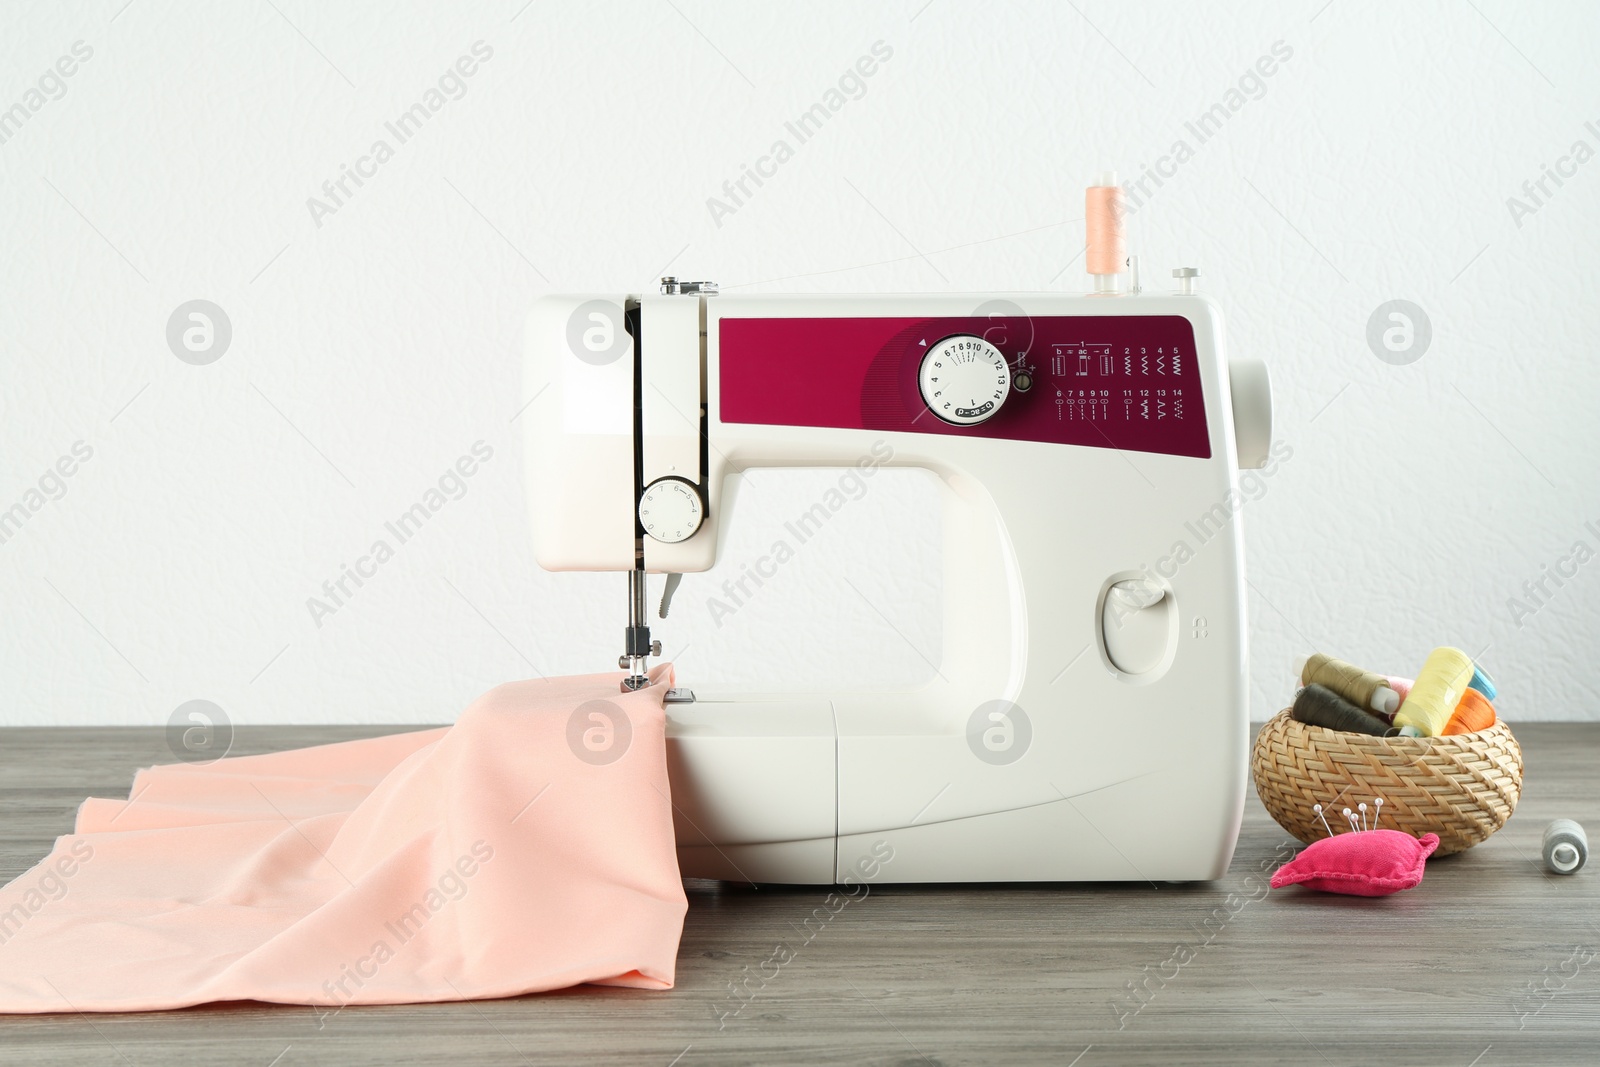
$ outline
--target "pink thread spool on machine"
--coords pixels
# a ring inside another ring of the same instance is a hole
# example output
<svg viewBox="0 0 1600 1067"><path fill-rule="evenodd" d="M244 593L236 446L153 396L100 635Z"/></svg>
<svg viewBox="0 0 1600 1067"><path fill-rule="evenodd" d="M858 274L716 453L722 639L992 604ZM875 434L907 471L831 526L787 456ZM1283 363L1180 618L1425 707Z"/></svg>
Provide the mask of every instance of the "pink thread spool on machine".
<svg viewBox="0 0 1600 1067"><path fill-rule="evenodd" d="M542 297L527 326L527 390L541 398L526 420L528 485L537 560L545 569L627 573L623 686L639 688L660 645L651 639L646 575L663 575L661 617L676 587L716 562L720 529L737 503L735 475L750 467L907 466L930 469L943 481L943 649L936 679L911 692L719 693L685 676L667 697L668 749L681 867L687 876L790 883L838 883L889 841L894 861L876 866L878 881L1197 880L1222 876L1235 847L1243 806L1248 732L1244 577L1238 470L1266 465L1271 445L1271 389L1264 364L1227 360L1221 309L1191 289L1195 270L1180 268L1178 293L1142 294L1123 248L1119 191L1109 175L1088 192L1090 294L717 296L715 285L664 279L659 292Z"/></svg>

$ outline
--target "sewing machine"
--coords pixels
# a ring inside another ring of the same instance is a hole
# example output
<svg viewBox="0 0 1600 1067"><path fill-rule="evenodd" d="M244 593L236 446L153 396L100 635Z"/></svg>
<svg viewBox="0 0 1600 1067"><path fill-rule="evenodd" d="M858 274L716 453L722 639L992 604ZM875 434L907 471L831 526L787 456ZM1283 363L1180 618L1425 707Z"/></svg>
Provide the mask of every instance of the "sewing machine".
<svg viewBox="0 0 1600 1067"><path fill-rule="evenodd" d="M645 574L666 574L662 616L679 576L708 570L717 559L719 529L736 505L737 473L752 467L917 466L939 475L943 510L943 652L933 681L903 693L717 694L682 676L667 698L668 752L681 867L685 876L786 883L905 882L1060 880L1181 881L1220 878L1232 857L1243 808L1247 738L1245 591L1238 469L1266 464L1271 443L1270 389L1264 365L1225 360L1221 310L1191 289L1194 270L1182 269L1178 293L1151 296L1096 278L1097 294L734 296L667 278L660 293L547 297L536 302L527 330L529 392L542 391L528 421L527 473L537 560L547 570L626 571L629 584L622 687L640 687L653 654Z"/></svg>

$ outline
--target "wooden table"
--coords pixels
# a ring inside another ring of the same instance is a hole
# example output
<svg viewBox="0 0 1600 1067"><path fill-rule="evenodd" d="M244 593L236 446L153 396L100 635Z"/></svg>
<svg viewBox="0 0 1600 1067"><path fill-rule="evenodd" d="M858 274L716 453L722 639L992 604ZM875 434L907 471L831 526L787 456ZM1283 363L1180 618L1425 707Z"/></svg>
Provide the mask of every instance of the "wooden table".
<svg viewBox="0 0 1600 1067"><path fill-rule="evenodd" d="M1571 877L1550 876L1538 864L1539 837L1550 818L1572 816L1600 835L1600 725L1528 724L1516 729L1527 759L1526 791L1516 816L1500 834L1464 855L1431 862L1422 887L1381 901L1262 889L1290 841L1250 794L1240 844L1228 876L1212 884L875 887L810 936L803 925L826 891L693 883L675 990L655 993L589 987L505 1001L420 1007L351 1008L321 1023L314 1011L245 1003L141 1015L0 1017L0 1064L376 1064L411 1062L475 1064L995 1064L1414 1064L1600 1063L1600 863ZM43 856L86 795L125 796L135 767L171 760L159 729L0 729L0 880L10 881ZM246 754L388 732L372 727L241 728L233 753ZM751 997L729 991L783 943L794 956Z"/></svg>

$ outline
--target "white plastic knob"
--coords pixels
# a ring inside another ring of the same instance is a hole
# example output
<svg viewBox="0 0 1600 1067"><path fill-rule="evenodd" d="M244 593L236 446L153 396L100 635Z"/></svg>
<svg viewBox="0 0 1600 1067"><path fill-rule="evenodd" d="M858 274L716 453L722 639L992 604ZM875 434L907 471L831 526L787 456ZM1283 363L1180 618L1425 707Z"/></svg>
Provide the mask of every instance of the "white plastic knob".
<svg viewBox="0 0 1600 1067"><path fill-rule="evenodd" d="M943 339L932 346L924 358L919 373L919 384L924 401L930 410L943 421L957 425L974 425L984 422L998 412L1011 388L1011 374L1008 362L995 346L981 338L969 335L957 335Z"/></svg>
<svg viewBox="0 0 1600 1067"><path fill-rule="evenodd" d="M1270 374L1265 363L1253 360L1232 360L1228 364L1238 467L1242 469L1259 469L1265 466L1269 457L1272 440L1273 419Z"/></svg>
<svg viewBox="0 0 1600 1067"><path fill-rule="evenodd" d="M638 507L639 520L646 533L656 540L669 544L681 543L699 530L704 518L704 507L696 487L684 479L668 476L657 480L647 487L641 495Z"/></svg>
<svg viewBox="0 0 1600 1067"><path fill-rule="evenodd" d="M1101 620L1103 641L1107 656L1118 671L1130 677L1144 676L1155 670L1165 661L1172 636L1172 602L1165 589L1154 581L1142 579L1127 579L1116 583L1107 591Z"/></svg>

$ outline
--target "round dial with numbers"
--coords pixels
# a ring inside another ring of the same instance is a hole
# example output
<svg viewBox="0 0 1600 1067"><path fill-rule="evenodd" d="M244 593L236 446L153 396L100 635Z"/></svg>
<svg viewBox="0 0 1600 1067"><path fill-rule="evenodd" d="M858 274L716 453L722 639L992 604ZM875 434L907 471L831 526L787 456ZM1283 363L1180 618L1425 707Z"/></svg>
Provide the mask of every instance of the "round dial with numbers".
<svg viewBox="0 0 1600 1067"><path fill-rule="evenodd" d="M989 419L999 410L1011 388L1010 366L1000 351L987 341L973 335L955 335L944 339L929 348L919 371L919 384L923 400L934 414L946 422L958 425L976 425Z"/></svg>
<svg viewBox="0 0 1600 1067"><path fill-rule="evenodd" d="M646 533L658 541L670 544L682 542L694 534L701 526L704 516L704 507L698 491L694 485L681 478L667 476L657 480L644 489L638 504L638 518Z"/></svg>

